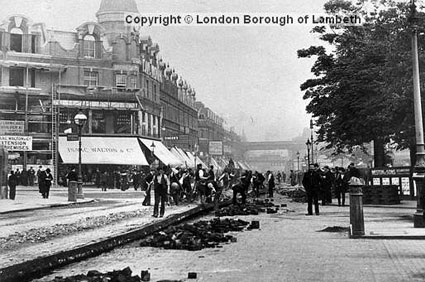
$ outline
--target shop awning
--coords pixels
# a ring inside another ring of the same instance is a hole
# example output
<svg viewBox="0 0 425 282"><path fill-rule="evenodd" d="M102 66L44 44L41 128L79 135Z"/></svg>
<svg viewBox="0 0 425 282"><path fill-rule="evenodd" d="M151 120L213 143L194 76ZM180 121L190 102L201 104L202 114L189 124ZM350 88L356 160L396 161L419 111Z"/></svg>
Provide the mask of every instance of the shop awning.
<svg viewBox="0 0 425 282"><path fill-rule="evenodd" d="M167 165L174 166L172 167L184 165L184 162L177 158L159 141L152 140L141 138L138 139L150 150L152 149L151 147L152 143L155 145L154 150L154 155L163 163Z"/></svg>
<svg viewBox="0 0 425 282"><path fill-rule="evenodd" d="M191 158L188 154L187 155L185 151L180 148L176 147L177 150L180 154L185 160L186 161L186 165L189 167L193 167L195 166L194 164L194 160L195 162L194 158Z"/></svg>
<svg viewBox="0 0 425 282"><path fill-rule="evenodd" d="M183 150L175 146L171 148L171 152L176 156L182 160L183 160L185 166L188 167L194 167L194 161L193 157L192 160Z"/></svg>
<svg viewBox="0 0 425 282"><path fill-rule="evenodd" d="M176 147L172 147L170 150L171 153L185 165L183 166L187 166L187 162L185 158L182 156L181 155L178 151Z"/></svg>
<svg viewBox="0 0 425 282"><path fill-rule="evenodd" d="M82 149L81 158L82 164L104 164L127 165L149 165L140 147L140 145L136 137L88 137L82 136ZM67 141L67 137L59 137L59 151L64 164L78 164L79 141Z"/></svg>

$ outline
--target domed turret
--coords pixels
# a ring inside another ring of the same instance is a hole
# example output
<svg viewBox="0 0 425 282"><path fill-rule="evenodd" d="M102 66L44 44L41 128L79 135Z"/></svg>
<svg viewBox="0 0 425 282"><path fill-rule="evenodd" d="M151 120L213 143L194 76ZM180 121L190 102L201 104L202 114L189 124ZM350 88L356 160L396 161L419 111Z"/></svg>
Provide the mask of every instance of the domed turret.
<svg viewBox="0 0 425 282"><path fill-rule="evenodd" d="M103 15L106 14L127 13L139 13L135 0L102 0L100 7L96 15L98 18ZM124 20L124 18L121 19Z"/></svg>
<svg viewBox="0 0 425 282"><path fill-rule="evenodd" d="M102 0L98 11L96 15L99 24L101 24L105 29L105 35L111 34L130 33L133 27L125 25L125 14L139 14L138 8L135 0Z"/></svg>

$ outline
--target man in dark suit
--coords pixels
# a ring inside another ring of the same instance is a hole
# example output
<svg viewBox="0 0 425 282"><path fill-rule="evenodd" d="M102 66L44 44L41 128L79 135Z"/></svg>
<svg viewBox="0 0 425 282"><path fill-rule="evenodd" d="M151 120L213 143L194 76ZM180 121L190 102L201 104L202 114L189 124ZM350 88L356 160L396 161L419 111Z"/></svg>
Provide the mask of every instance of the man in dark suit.
<svg viewBox="0 0 425 282"><path fill-rule="evenodd" d="M328 166L324 166L322 176L321 174L322 180L322 205L331 204L332 202L332 186L334 182L335 178L330 169Z"/></svg>
<svg viewBox="0 0 425 282"><path fill-rule="evenodd" d="M314 202L315 210L315 214L319 216L319 198L318 200L321 184L321 176L319 170L319 165L317 164L310 164L310 168L309 169L304 176L303 179L302 183L306 191L307 195L308 206L307 211L309 212L305 215L313 215L312 206Z"/></svg>

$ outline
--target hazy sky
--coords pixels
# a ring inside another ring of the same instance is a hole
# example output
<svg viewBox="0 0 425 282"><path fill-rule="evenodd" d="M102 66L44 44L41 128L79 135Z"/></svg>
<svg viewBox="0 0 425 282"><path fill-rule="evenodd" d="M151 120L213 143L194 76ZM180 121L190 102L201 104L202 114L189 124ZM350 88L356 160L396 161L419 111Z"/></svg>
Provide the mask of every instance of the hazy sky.
<svg viewBox="0 0 425 282"><path fill-rule="evenodd" d="M229 125L233 125L239 134L243 128L250 141L269 140L288 140L302 133L303 127L308 127L310 118L305 111L306 102L302 98L303 94L298 86L313 75L309 72L314 60L298 59L296 53L298 49L321 43L316 36L310 33L312 25L293 24L284 26L236 26L231 27L203 26L175 26L143 28L142 33L150 36L160 47L160 56L197 91L197 98L226 119ZM322 12L322 8L326 0L216 0L212 1L200 0L136 0L140 13L219 13L248 13L304 15ZM23 14L35 22L44 22L48 28L73 31L85 21L96 21L95 14L99 8L101 0L1 0L0 19L5 20L7 16L14 14Z"/></svg>

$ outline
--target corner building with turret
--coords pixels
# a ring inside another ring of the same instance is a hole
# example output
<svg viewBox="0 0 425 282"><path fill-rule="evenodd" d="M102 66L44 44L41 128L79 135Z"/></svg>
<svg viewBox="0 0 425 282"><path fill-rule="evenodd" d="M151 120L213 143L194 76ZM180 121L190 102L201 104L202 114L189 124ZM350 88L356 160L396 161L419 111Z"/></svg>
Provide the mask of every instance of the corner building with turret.
<svg viewBox="0 0 425 282"><path fill-rule="evenodd" d="M9 148L9 164L19 168L49 166L55 172L61 162L60 141L67 133L76 133L78 129L73 119L79 111L87 115L87 120L81 130L83 136L102 137L141 137L162 142L169 147L176 145L193 152L198 145L198 112L196 108L196 91L166 63L159 58L159 46L148 36L143 36L131 26L125 24L124 15L130 13L139 13L136 2L132 0L102 0L96 16L98 22L85 22L76 27L75 31L64 31L49 29L42 23L33 23L29 17L21 15L11 15L0 24L0 144L12 144L11 139L16 138L21 143ZM145 148L144 153L149 155L150 148Z"/></svg>

